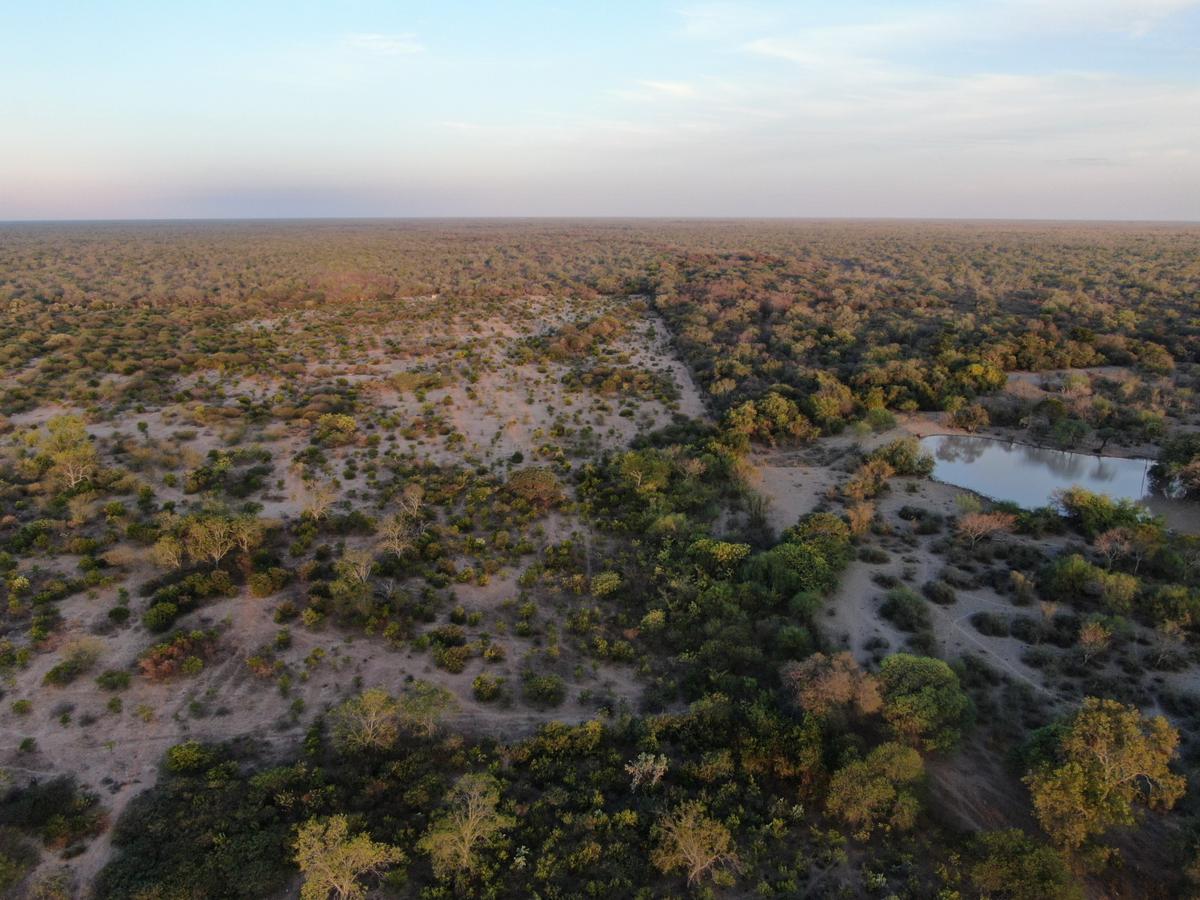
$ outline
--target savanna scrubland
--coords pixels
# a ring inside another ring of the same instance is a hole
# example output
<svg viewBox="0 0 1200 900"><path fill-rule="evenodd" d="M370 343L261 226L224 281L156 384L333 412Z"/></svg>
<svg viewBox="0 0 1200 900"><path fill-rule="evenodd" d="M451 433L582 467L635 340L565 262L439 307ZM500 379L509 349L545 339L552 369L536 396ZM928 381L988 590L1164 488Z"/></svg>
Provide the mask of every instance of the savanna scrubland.
<svg viewBox="0 0 1200 900"><path fill-rule="evenodd" d="M998 223L467 221L3 225L0 243L0 891L37 898L361 897L1174 897L1200 895L1196 796L1188 787L1200 751L1200 537L1133 504L1074 489L1040 509L1019 509L936 482L914 436L961 430L1068 449L1155 458L1154 479L1186 502L1200 501L1200 227Z"/></svg>

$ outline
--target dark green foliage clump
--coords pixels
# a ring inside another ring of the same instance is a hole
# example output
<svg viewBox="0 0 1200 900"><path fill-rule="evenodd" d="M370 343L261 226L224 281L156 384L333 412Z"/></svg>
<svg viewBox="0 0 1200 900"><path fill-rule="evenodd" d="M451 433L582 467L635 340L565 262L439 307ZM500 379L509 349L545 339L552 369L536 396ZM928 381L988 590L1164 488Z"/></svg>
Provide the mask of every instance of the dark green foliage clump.
<svg viewBox="0 0 1200 900"><path fill-rule="evenodd" d="M908 588L898 587L889 591L880 611L883 616L891 621L900 629L907 632L918 632L928 630L931 625L930 613L923 598Z"/></svg>
<svg viewBox="0 0 1200 900"><path fill-rule="evenodd" d="M97 796L81 789L73 778L64 776L20 788L11 788L0 800L0 826L9 826L35 836L48 847L60 849L99 833L107 822Z"/></svg>

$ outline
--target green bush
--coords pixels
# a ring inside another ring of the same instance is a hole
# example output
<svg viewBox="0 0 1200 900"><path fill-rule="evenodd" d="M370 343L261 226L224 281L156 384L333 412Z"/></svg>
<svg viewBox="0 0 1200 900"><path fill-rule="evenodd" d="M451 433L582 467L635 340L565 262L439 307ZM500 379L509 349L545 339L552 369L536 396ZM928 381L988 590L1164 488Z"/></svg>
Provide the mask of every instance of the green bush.
<svg viewBox="0 0 1200 900"><path fill-rule="evenodd" d="M274 583L269 574L256 572L250 575L247 583L252 596L259 598L264 598L272 595L276 590Z"/></svg>
<svg viewBox="0 0 1200 900"><path fill-rule="evenodd" d="M215 751L197 741L193 740L170 747L165 756L165 765L170 772L177 773L196 772L206 769L215 763L217 759Z"/></svg>
<svg viewBox="0 0 1200 900"><path fill-rule="evenodd" d="M39 860L39 854L36 849L26 841L15 828L0 827L0 895L16 896L10 893Z"/></svg>
<svg viewBox="0 0 1200 900"><path fill-rule="evenodd" d="M526 701L532 705L539 707L556 707L562 704L566 697L566 686L562 678L556 675L535 675L531 673L527 673L522 680L523 695Z"/></svg>
<svg viewBox="0 0 1200 900"><path fill-rule="evenodd" d="M180 613L178 606L174 603L168 602L159 602L150 607L142 616L142 623L150 633L161 633L169 630L179 617Z"/></svg>
<svg viewBox="0 0 1200 900"><path fill-rule="evenodd" d="M437 667L454 674L462 673L472 655L471 650L468 646L435 646L433 652L434 662Z"/></svg>
<svg viewBox="0 0 1200 900"><path fill-rule="evenodd" d="M929 600L940 605L951 605L955 603L957 599L956 591L951 585L946 582L939 579L927 582L923 588L923 592Z"/></svg>
<svg viewBox="0 0 1200 900"><path fill-rule="evenodd" d="M109 691L119 691L127 689L131 682L131 673L119 670L107 670L96 678L97 685L103 689Z"/></svg>
<svg viewBox="0 0 1200 900"><path fill-rule="evenodd" d="M65 660L51 667L43 677L43 684L50 686L64 686L74 681L83 672L78 664L70 660Z"/></svg>
<svg viewBox="0 0 1200 900"><path fill-rule="evenodd" d="M490 702L499 698L503 692L504 679L496 676L481 674L473 680L472 686L474 697L482 702Z"/></svg>
<svg viewBox="0 0 1200 900"><path fill-rule="evenodd" d="M916 632L929 629L931 625L930 613L923 598L908 588L901 587L890 590L880 609L881 614L903 631Z"/></svg>
<svg viewBox="0 0 1200 900"><path fill-rule="evenodd" d="M247 582L252 595L259 598L264 598L272 595L282 589L290 581L291 573L281 567L272 567L264 572L255 572L251 574Z"/></svg>
<svg viewBox="0 0 1200 900"><path fill-rule="evenodd" d="M934 466L933 456L921 448L919 441L911 436L894 440L872 452L868 458L875 460L881 460L887 462L896 474L902 476L925 477L932 473Z"/></svg>
<svg viewBox="0 0 1200 900"><path fill-rule="evenodd" d="M1101 577L1104 571L1090 563L1079 554L1072 554L1056 560L1045 568L1041 574L1038 585L1040 593L1048 600L1078 604L1098 599L1102 592Z"/></svg>
<svg viewBox="0 0 1200 900"><path fill-rule="evenodd" d="M980 611L970 616L970 622L977 631L984 635L994 637L1006 637L1010 635L1010 628L1008 622L1004 617L992 613Z"/></svg>
<svg viewBox="0 0 1200 900"><path fill-rule="evenodd" d="M1115 527L1133 527L1154 522L1151 514L1136 502L1125 499L1114 500L1106 495L1092 492L1080 487L1073 487L1057 492L1055 499L1069 521L1090 539Z"/></svg>
<svg viewBox="0 0 1200 900"><path fill-rule="evenodd" d="M67 646L64 652L65 658L48 670L43 679L43 684L47 685L62 686L70 683L89 670L95 663L99 654L99 650L92 640L82 640Z"/></svg>

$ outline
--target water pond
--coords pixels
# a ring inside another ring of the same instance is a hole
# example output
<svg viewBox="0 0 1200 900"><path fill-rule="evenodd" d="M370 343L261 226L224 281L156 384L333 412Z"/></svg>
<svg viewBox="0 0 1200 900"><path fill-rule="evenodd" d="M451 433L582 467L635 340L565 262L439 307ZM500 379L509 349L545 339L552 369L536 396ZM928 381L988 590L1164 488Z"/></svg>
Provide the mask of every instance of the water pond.
<svg viewBox="0 0 1200 900"><path fill-rule="evenodd" d="M935 461L933 476L936 480L973 491L991 499L1014 502L1027 509L1049 505L1056 490L1075 486L1144 504L1157 514L1165 516L1170 527L1193 532L1200 517L1195 504L1172 500L1155 491L1149 472L1153 460L1108 457L1046 448L985 437L958 435L933 435L921 439L921 446L931 453Z"/></svg>

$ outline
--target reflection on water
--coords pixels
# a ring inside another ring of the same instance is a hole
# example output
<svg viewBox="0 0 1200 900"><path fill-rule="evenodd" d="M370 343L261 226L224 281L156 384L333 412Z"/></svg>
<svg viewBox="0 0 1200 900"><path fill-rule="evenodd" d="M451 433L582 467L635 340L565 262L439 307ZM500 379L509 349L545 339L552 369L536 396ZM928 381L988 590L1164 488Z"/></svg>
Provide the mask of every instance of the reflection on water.
<svg viewBox="0 0 1200 900"><path fill-rule="evenodd" d="M921 446L932 454L935 460L934 479L974 491L992 499L1014 502L1028 509L1050 504L1055 490L1074 486L1145 504L1156 514L1164 515L1171 526L1186 531L1196 531L1197 505L1168 499L1155 492L1149 473L1153 461L1142 459L1119 459L1038 447L983 437L955 435L937 435L921 439Z"/></svg>
<svg viewBox="0 0 1200 900"><path fill-rule="evenodd" d="M921 445L934 454L936 465L934 478L974 490L997 499L1013 500L1024 506L1044 506L1055 489L1077 485L1115 497L1141 500L1150 493L1149 469L1152 461L1141 459L1122 459L1083 454L973 436L942 435L924 438ZM1005 496L991 493L984 485L994 491L1005 487L1010 493ZM1011 492L1019 493L1021 500Z"/></svg>

